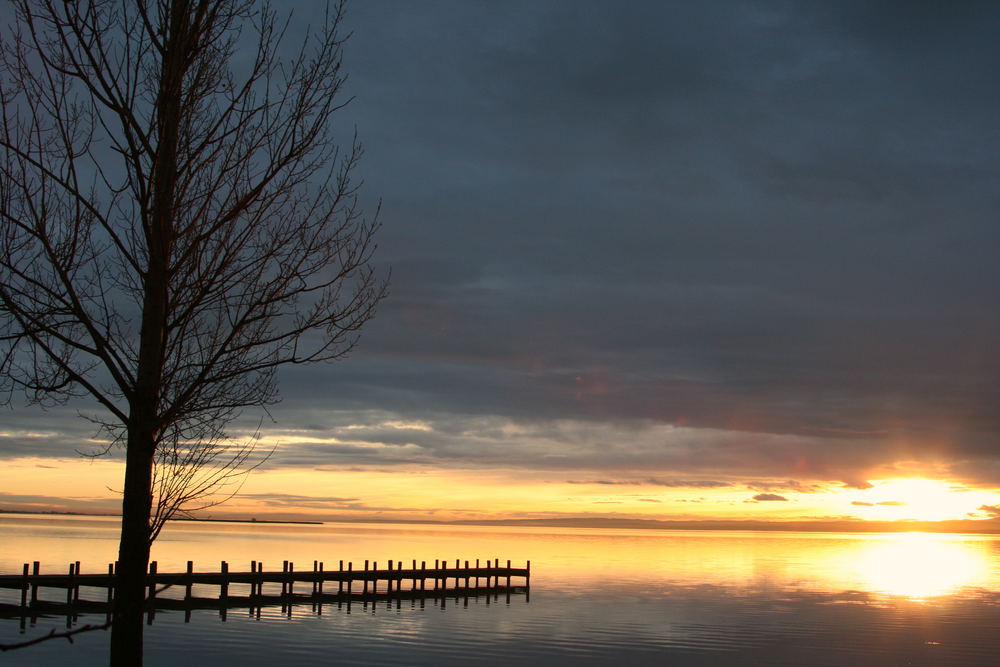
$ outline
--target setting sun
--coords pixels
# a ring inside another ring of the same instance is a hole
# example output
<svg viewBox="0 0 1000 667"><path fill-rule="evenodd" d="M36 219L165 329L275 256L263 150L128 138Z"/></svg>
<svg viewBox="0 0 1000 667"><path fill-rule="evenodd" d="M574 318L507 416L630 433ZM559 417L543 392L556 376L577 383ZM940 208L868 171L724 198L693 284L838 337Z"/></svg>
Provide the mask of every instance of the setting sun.
<svg viewBox="0 0 1000 667"><path fill-rule="evenodd" d="M874 480L872 488L851 493L852 508L859 517L872 520L908 520L931 521L966 519L982 506L995 502L995 494L939 480L911 479Z"/></svg>

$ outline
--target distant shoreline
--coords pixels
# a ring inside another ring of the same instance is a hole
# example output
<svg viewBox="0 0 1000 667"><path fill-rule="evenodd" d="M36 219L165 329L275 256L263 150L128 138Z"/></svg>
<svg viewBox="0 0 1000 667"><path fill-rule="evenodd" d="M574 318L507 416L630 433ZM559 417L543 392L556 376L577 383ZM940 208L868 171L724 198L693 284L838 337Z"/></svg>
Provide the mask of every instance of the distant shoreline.
<svg viewBox="0 0 1000 667"><path fill-rule="evenodd" d="M375 520L370 518L362 519L351 517L326 517L324 521L308 520L181 518L170 520L175 521L286 525L322 525L332 523L348 523L377 525L392 524L467 527L471 526L606 529L628 529L674 531L717 531L883 533L920 532L1000 535L1000 519L935 521L784 521L734 520L674 520L599 518L504 519L461 520L457 521L402 519ZM116 518L120 515L71 512L16 511L0 509L0 514L20 514L54 516L75 516Z"/></svg>
<svg viewBox="0 0 1000 667"><path fill-rule="evenodd" d="M202 519L196 518L183 517L170 519L169 521L184 522L210 522L233 523L266 524L322 525L324 521L292 520L274 520L253 518L249 519L220 519L206 518ZM88 517L121 518L116 514L104 514L77 512L35 511L10 510L0 509L0 514L18 514L52 516L73 516Z"/></svg>

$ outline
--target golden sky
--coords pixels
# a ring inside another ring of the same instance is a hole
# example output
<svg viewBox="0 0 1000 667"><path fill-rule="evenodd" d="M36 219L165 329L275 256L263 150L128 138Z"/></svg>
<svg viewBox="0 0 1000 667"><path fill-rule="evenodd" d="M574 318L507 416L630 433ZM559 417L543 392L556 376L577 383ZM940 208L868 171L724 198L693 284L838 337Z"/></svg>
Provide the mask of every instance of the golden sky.
<svg viewBox="0 0 1000 667"><path fill-rule="evenodd" d="M741 521L941 521L992 518L997 512L1000 496L996 491L980 489L950 480L914 477L869 480L870 488L850 488L839 482L813 483L768 480L662 479L651 476L611 480L588 477L586 473L535 471L508 469L455 469L411 466L385 470L370 468L312 471L289 467L269 467L249 474L238 496L199 515L209 517L308 519L392 520L629 519L680 521L736 520ZM72 458L24 458L9 461L0 470L0 508L11 510L63 511L115 513L123 466L115 460Z"/></svg>
<svg viewBox="0 0 1000 667"><path fill-rule="evenodd" d="M401 2L389 23L377 3L354 3L348 14L346 138L356 129L364 144L362 208L371 214L382 201L376 263L392 273L390 292L349 357L335 364L283 368L277 379L282 402L230 426L232 437L247 437L263 418L263 447L278 446L268 463L249 477L239 496L209 515L378 519L642 518L667 520L816 521L970 520L985 525L1000 514L1000 412L997 408L1000 273L996 186L1000 148L996 23L999 4L939 3L914 12L785 2L767 21L717 9L713 3L595 3L582 12L572 3L534 3L527 12L499 13L482 3L450 3L446 9ZM104 418L94 400L80 399L42 412L16 396L0 418L0 508L114 512L122 477L118 458L87 460L74 452L100 449L91 417ZM294 15L290 34L320 19L321 2Z"/></svg>

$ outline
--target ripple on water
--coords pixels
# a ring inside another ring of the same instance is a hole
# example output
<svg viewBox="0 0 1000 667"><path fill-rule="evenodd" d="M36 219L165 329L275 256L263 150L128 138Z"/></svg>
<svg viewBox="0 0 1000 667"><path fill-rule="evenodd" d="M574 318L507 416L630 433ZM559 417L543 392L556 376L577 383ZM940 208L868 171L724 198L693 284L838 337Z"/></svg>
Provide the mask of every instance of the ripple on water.
<svg viewBox="0 0 1000 667"><path fill-rule="evenodd" d="M534 531L465 534L438 528L407 543L410 528L371 528L323 537L338 527L309 528L308 538L289 542L292 527L240 526L240 533L215 535L205 526L183 526L199 538L162 543L163 559L182 563L196 547L212 558L264 550L268 562L293 557L303 562L336 550L339 558L384 558L384 550L433 548L435 553L497 553L531 560L537 569L529 601L517 595L509 602L479 598L384 605L323 606L321 615L309 605L264 608L259 615L231 609L224 623L216 612L194 611L189 624L180 612L159 612L147 632L147 665L219 666L296 665L548 665L820 665L862 667L880 665L995 665L1000 611L1000 541L953 536L942 542L920 538L919 549L932 549L936 564L977 564L929 582L926 568L897 568L901 555L914 552L914 541L838 535L744 535L641 532L548 534ZM0 656L2 666L107 665L107 633L80 636L73 646L62 642ZM19 638L16 619L0 621L0 642ZM62 619L40 620L29 636L65 626ZM19 571L22 555L0 550L7 571ZM247 541L246 532L277 534L273 545ZM47 547L39 542L22 551L42 554ZM52 536L53 549L64 542L60 534ZM4 538L0 524L0 544L18 544ZM80 624L104 619L81 616Z"/></svg>

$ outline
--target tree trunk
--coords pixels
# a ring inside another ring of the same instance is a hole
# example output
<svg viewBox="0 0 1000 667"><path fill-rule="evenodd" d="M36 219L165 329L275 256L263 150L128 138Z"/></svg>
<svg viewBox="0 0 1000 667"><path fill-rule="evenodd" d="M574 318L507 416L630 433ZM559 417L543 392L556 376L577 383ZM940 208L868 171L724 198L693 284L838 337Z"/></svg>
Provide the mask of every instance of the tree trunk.
<svg viewBox="0 0 1000 667"><path fill-rule="evenodd" d="M145 598L145 577L148 567L150 548L150 519L152 507L152 473L160 428L158 412L162 375L167 296L166 269L167 244L162 242L164 225L159 225L151 236L150 265L144 280L143 322L141 327L136 389L130 400L125 477L122 507L122 523L111 642L111 667L137 667L143 663L143 609Z"/></svg>
<svg viewBox="0 0 1000 667"><path fill-rule="evenodd" d="M120 544L114 603L114 622L112 626L110 649L112 667L133 667L143 664L143 609L145 598L145 578L150 554L149 526L152 498L151 490L154 444L151 429L130 429L127 447Z"/></svg>
<svg viewBox="0 0 1000 667"><path fill-rule="evenodd" d="M170 30L161 65L160 89L156 104L158 135L157 151L150 179L151 205L144 230L148 251L148 265L143 278L143 307L135 390L130 399L130 405L118 577L116 582L115 621L112 628L111 667L134 667L143 664L143 608L150 547L150 519L152 504L152 473L159 430L159 405L165 349L170 251L173 235L174 197L182 86L190 45L185 43L190 8L186 2L176 1L170 5Z"/></svg>

